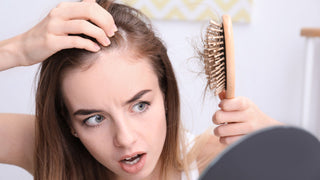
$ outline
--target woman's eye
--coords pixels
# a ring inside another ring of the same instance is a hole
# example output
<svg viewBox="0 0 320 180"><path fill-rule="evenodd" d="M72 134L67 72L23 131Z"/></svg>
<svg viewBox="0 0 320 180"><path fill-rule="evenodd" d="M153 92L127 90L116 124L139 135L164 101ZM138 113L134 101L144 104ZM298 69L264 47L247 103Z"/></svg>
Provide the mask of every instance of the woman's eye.
<svg viewBox="0 0 320 180"><path fill-rule="evenodd" d="M135 104L132 109L133 111L139 113L140 112L144 112L148 107L148 105L151 105L149 103L145 102L142 102Z"/></svg>
<svg viewBox="0 0 320 180"><path fill-rule="evenodd" d="M88 118L84 121L85 124L89 126L96 126L100 124L104 119L104 117L100 115L95 115L93 116L92 116Z"/></svg>

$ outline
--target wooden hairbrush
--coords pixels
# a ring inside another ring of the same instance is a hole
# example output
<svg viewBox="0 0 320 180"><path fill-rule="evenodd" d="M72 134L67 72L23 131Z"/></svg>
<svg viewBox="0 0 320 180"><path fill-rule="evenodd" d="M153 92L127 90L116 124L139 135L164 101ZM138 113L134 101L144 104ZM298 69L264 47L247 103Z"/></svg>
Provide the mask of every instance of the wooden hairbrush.
<svg viewBox="0 0 320 180"><path fill-rule="evenodd" d="M212 20L210 22L206 32L204 44L204 50L203 57L205 68L205 73L207 77L207 88L214 91L214 95L219 95L225 91L225 98L229 99L234 98L235 90L235 76L234 53L234 47L232 26L232 22L230 16L226 15L222 15L222 23L218 23Z"/></svg>

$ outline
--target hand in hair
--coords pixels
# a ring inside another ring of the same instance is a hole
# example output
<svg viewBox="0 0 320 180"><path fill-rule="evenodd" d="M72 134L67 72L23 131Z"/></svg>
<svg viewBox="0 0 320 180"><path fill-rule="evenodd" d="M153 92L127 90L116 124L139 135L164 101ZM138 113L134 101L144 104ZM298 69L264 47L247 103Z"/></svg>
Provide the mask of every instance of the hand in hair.
<svg viewBox="0 0 320 180"><path fill-rule="evenodd" d="M52 9L48 15L38 24L28 31L15 37L0 42L0 59L6 61L0 61L0 70L8 69L17 66L23 66L32 65L40 62L47 58L59 50L71 48L76 48L85 49L89 51L95 52L100 50L100 46L91 40L76 35L79 34L84 34L97 40L101 45L106 46L110 45L109 37L112 37L117 30L113 18L107 11L92 0L85 0L81 2L64 2L59 4L56 8Z"/></svg>
<svg viewBox="0 0 320 180"><path fill-rule="evenodd" d="M273 119L262 112L252 101L247 98L243 97L238 97L231 99L224 99L220 96L222 99L219 105L221 109L215 113L212 119L213 123L219 126L214 129L214 134L220 138L220 142L224 144L230 144L234 142L243 136L259 129L275 125L281 125L281 123Z"/></svg>

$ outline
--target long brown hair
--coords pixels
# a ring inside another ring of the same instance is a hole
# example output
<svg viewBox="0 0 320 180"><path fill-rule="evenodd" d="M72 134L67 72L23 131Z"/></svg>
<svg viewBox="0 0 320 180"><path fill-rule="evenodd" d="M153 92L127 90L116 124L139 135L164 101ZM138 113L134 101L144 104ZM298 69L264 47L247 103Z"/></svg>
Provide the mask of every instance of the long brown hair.
<svg viewBox="0 0 320 180"><path fill-rule="evenodd" d="M108 179L109 170L95 160L86 149L78 138L76 138L71 134L69 114L64 102L61 89L61 82L65 71L71 68L88 67L94 62L95 57L99 53L94 53L79 49L66 49L56 53L42 63L39 78L36 96L36 137L35 160L35 171L34 176L36 180L75 180ZM177 83L172 66L168 57L166 48L161 40L156 36L148 19L136 9L120 4L104 1L97 1L101 6L108 10L113 17L119 31L111 39L111 45L107 47L101 47L103 52L112 49L127 48L137 56L142 57L147 57L151 64L158 78L159 85L164 96L165 102L167 109L166 119L167 123L167 133L165 143L160 157L161 165L161 171L164 179L171 169L183 170L183 164L181 157L183 151L180 147L181 143L180 130L180 103Z"/></svg>

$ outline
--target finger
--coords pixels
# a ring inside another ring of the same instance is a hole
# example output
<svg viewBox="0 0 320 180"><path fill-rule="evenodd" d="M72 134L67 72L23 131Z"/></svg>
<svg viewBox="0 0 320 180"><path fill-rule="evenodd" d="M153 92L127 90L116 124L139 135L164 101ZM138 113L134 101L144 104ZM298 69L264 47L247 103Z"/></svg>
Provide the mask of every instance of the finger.
<svg viewBox="0 0 320 180"><path fill-rule="evenodd" d="M242 111L235 111L227 112L220 110L218 111L216 111L212 118L212 122L217 125L219 125L227 123L232 123L237 122L237 123L241 122L245 122L248 117L247 118L247 113Z"/></svg>
<svg viewBox="0 0 320 180"><path fill-rule="evenodd" d="M218 137L223 137L232 136L248 134L248 133L252 132L252 129L248 123L231 123L229 124L224 124L219 126L214 129L214 134Z"/></svg>
<svg viewBox="0 0 320 180"><path fill-rule="evenodd" d="M56 51L58 51L62 49L76 48L81 49L85 49L89 51L96 52L100 50L101 49L99 45L88 39L80 37L81 36L56 36L54 40L54 41L57 46L55 47Z"/></svg>
<svg viewBox="0 0 320 180"><path fill-rule="evenodd" d="M219 107L224 111L237 111L244 110L248 108L250 104L250 100L244 97L235 97L237 98L228 99L224 99L220 102Z"/></svg>
<svg viewBox="0 0 320 180"><path fill-rule="evenodd" d="M226 99L225 98L225 90L223 90L219 95L220 100Z"/></svg>
<svg viewBox="0 0 320 180"><path fill-rule="evenodd" d="M83 20L73 20L65 22L64 28L63 28L65 32L63 32L64 35L73 34L84 34L91 37L95 38L98 42L105 46L108 46L110 43L110 41L102 29L94 25L87 21Z"/></svg>
<svg viewBox="0 0 320 180"><path fill-rule="evenodd" d="M236 136L222 137L219 139L220 143L224 144L229 145L237 141L243 137L243 135L238 135Z"/></svg>
<svg viewBox="0 0 320 180"><path fill-rule="evenodd" d="M96 0L82 0L82 2L96 2Z"/></svg>
<svg viewBox="0 0 320 180"><path fill-rule="evenodd" d="M58 16L63 19L66 20L82 19L91 21L93 23L103 29L106 34L110 37L113 36L115 31L117 31L113 18L109 12L100 6L96 3L86 2L62 2L56 9L53 14L54 16Z"/></svg>

